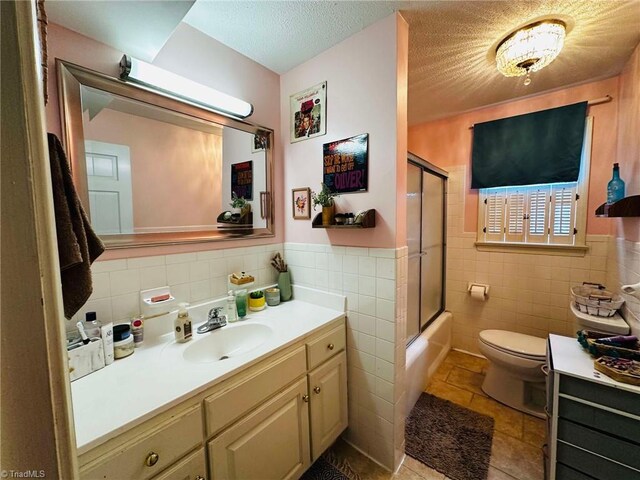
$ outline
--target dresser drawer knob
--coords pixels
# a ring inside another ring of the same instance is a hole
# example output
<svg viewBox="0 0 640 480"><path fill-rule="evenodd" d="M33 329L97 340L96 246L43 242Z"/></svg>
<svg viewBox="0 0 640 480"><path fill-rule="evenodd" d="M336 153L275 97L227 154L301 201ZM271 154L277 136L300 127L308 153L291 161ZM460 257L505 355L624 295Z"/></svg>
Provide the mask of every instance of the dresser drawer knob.
<svg viewBox="0 0 640 480"><path fill-rule="evenodd" d="M333 343L329 343L327 347L329 350L333 350L335 347Z"/></svg>
<svg viewBox="0 0 640 480"><path fill-rule="evenodd" d="M313 391L317 394L319 394L321 391L321 387L319 386L315 386L317 387L314 387Z"/></svg>
<svg viewBox="0 0 640 480"><path fill-rule="evenodd" d="M155 465L158 461L159 460L159 456L158 454L154 452L150 452L146 458L145 463L146 466L151 467Z"/></svg>
<svg viewBox="0 0 640 480"><path fill-rule="evenodd" d="M308 403L310 399L309 395L305 395L307 394L303 395L302 400L306 403Z"/></svg>
<svg viewBox="0 0 640 480"><path fill-rule="evenodd" d="M197 475L195 478L195 480L205 480L205 478L200 475Z"/></svg>

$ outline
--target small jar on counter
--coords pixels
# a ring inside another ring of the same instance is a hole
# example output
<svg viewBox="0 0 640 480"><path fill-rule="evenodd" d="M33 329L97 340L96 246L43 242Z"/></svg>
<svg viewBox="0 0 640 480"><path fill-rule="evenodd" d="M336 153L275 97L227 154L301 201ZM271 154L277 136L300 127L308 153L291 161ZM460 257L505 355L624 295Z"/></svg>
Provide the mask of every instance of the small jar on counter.
<svg viewBox="0 0 640 480"><path fill-rule="evenodd" d="M120 324L113 327L114 351L114 358L119 359L124 358L134 353L135 346L133 337L131 334L131 330L129 324Z"/></svg>
<svg viewBox="0 0 640 480"><path fill-rule="evenodd" d="M278 288L272 287L274 288L267 288L265 291L266 303L270 306L276 306L280 304L280 289Z"/></svg>

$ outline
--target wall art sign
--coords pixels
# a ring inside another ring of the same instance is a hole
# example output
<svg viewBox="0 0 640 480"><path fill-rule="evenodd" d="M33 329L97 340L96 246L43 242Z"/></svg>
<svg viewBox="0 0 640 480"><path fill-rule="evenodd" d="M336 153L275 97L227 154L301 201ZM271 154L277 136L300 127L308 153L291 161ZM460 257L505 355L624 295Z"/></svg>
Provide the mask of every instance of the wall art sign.
<svg viewBox="0 0 640 480"><path fill-rule="evenodd" d="M290 96L290 141L293 143L326 134L326 98L327 82L324 82Z"/></svg>
<svg viewBox="0 0 640 480"><path fill-rule="evenodd" d="M251 147L251 152L254 153L265 151L267 146L268 138L266 135L256 134L253 135L253 139Z"/></svg>
<svg viewBox="0 0 640 480"><path fill-rule="evenodd" d="M231 165L231 192L235 192L238 197L242 197L246 200L253 200L253 174L252 161L247 161L245 162L237 163Z"/></svg>
<svg viewBox="0 0 640 480"><path fill-rule="evenodd" d="M305 187L303 188L298 188L292 189L292 197L293 219L309 219L311 215L310 214L310 187Z"/></svg>
<svg viewBox="0 0 640 480"><path fill-rule="evenodd" d="M341 140L323 144L323 181L332 192L343 193L368 191L368 133Z"/></svg>

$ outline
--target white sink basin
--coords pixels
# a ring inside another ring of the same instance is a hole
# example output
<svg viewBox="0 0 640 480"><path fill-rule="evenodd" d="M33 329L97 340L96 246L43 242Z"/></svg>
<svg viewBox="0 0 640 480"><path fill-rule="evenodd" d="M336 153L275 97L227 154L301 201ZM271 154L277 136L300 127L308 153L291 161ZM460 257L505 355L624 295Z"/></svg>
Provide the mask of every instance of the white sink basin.
<svg viewBox="0 0 640 480"><path fill-rule="evenodd" d="M242 355L258 347L264 343L269 339L273 332L271 328L265 325L259 324L241 324L237 325L229 325L208 333L204 334L192 344L187 347L183 353L183 358L187 361L195 363L205 363L216 362Z"/></svg>

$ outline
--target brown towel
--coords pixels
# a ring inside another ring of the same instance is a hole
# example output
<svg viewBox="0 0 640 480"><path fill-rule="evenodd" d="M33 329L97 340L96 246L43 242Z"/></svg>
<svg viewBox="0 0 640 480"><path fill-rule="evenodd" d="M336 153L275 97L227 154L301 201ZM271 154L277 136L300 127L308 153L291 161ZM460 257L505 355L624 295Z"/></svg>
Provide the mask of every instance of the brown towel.
<svg viewBox="0 0 640 480"><path fill-rule="evenodd" d="M68 162L62 146L58 138L49 132L48 137L51 174L58 248L60 266L65 317L69 319L85 304L92 292L92 280L90 266L97 257L102 254L105 248L103 244L92 229L88 218L81 204L74 187Z"/></svg>

